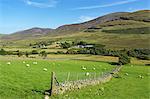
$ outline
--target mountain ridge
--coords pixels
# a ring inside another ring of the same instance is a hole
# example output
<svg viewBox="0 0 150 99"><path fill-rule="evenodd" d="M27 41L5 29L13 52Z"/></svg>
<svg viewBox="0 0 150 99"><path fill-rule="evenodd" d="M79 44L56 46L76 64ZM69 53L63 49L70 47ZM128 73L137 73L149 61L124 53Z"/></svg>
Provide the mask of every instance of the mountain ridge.
<svg viewBox="0 0 150 99"><path fill-rule="evenodd" d="M24 39L40 37L49 36L55 36L67 34L77 33L81 31L83 31L87 29L92 27L99 28L104 28L108 27L115 26L116 24L113 23L118 22L117 24L118 25L122 26L121 25L123 22L125 25L130 22L132 25L134 22L134 25L139 24L139 25L141 24L146 27L148 26L144 24L146 24L150 22L150 10L138 10L140 11L130 12L117 12L109 14L102 16L99 17L92 20L91 20L84 22L75 24L71 24L63 25L55 29L46 28L42 28L36 27L29 29L21 31L16 32L9 35L3 36L2 35L1 39L8 40L15 40ZM104 26L103 24L108 24ZM124 22L127 21L126 23Z"/></svg>

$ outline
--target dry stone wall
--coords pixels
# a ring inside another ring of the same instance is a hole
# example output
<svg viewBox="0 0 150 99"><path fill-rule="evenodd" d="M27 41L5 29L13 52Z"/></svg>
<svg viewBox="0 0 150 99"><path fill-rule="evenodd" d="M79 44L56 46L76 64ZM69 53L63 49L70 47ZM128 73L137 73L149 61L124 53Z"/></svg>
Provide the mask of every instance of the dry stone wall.
<svg viewBox="0 0 150 99"><path fill-rule="evenodd" d="M122 67L123 66L117 66L117 67L110 72L109 72L105 74L100 77L93 79L80 80L76 81L71 81L63 83L62 83L58 85L53 86L53 90L51 90L52 92L51 93L52 95L57 94L62 94L66 92L67 91L69 91L82 88L83 87L91 85L95 85L108 82L112 79L113 75L119 73L119 72Z"/></svg>

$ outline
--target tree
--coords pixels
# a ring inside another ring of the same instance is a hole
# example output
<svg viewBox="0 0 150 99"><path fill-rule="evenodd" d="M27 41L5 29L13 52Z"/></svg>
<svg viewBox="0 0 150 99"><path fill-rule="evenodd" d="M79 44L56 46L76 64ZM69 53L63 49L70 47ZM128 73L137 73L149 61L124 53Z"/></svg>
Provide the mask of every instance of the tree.
<svg viewBox="0 0 150 99"><path fill-rule="evenodd" d="M32 52L30 53L34 54L38 54L38 51L36 50L32 50Z"/></svg>
<svg viewBox="0 0 150 99"><path fill-rule="evenodd" d="M71 47L71 44L67 42L64 42L63 44L62 42L60 46L63 48L67 48Z"/></svg>
<svg viewBox="0 0 150 99"><path fill-rule="evenodd" d="M47 55L46 51L41 51L40 53L41 57L42 57L46 58L47 56Z"/></svg>
<svg viewBox="0 0 150 99"><path fill-rule="evenodd" d="M0 55L6 55L8 53L3 49L0 50Z"/></svg>
<svg viewBox="0 0 150 99"><path fill-rule="evenodd" d="M120 53L119 56L119 62L118 62L120 65L124 65L130 63L130 59L127 54L123 53Z"/></svg>
<svg viewBox="0 0 150 99"><path fill-rule="evenodd" d="M18 57L20 57L24 54L21 52L19 52L17 53Z"/></svg>
<svg viewBox="0 0 150 99"><path fill-rule="evenodd" d="M26 57L29 57L29 53L27 51L25 54Z"/></svg>

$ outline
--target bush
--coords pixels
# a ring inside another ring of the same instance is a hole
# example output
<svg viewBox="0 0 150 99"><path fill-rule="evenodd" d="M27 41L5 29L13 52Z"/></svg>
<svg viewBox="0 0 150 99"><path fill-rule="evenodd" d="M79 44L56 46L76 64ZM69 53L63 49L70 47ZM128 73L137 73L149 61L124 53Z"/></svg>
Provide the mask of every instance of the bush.
<svg viewBox="0 0 150 99"><path fill-rule="evenodd" d="M130 63L130 59L127 54L123 53L120 53L119 56L119 62L118 62L120 65L124 65Z"/></svg>
<svg viewBox="0 0 150 99"><path fill-rule="evenodd" d="M66 54L62 51L57 51L56 54Z"/></svg>
<svg viewBox="0 0 150 99"><path fill-rule="evenodd" d="M38 51L36 50L32 50L31 54L38 54Z"/></svg>
<svg viewBox="0 0 150 99"><path fill-rule="evenodd" d="M23 52L19 52L17 53L18 57L21 57L23 54Z"/></svg>
<svg viewBox="0 0 150 99"><path fill-rule="evenodd" d="M7 52L3 49L0 50L0 55L7 55Z"/></svg>
<svg viewBox="0 0 150 99"><path fill-rule="evenodd" d="M66 42L62 43L61 43L60 47L65 48L63 49L71 47L71 44Z"/></svg>
<svg viewBox="0 0 150 99"><path fill-rule="evenodd" d="M47 55L46 51L41 51L40 54L40 56L46 58L47 56Z"/></svg>
<svg viewBox="0 0 150 99"><path fill-rule="evenodd" d="M142 56L137 56L138 59L146 60L150 60L150 56L146 55L140 55Z"/></svg>

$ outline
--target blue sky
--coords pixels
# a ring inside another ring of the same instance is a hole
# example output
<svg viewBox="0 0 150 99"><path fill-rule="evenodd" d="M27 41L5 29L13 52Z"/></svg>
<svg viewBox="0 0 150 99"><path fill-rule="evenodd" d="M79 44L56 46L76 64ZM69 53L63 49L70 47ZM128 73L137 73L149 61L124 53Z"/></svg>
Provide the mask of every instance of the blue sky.
<svg viewBox="0 0 150 99"><path fill-rule="evenodd" d="M54 28L66 24L78 23L93 19L100 16L110 13L115 12L126 12L139 10L144 9L150 9L148 0L0 0L0 33L12 33L17 31L35 27Z"/></svg>

